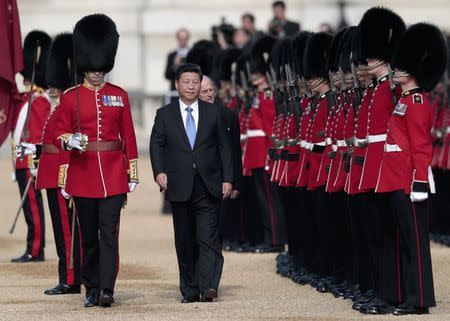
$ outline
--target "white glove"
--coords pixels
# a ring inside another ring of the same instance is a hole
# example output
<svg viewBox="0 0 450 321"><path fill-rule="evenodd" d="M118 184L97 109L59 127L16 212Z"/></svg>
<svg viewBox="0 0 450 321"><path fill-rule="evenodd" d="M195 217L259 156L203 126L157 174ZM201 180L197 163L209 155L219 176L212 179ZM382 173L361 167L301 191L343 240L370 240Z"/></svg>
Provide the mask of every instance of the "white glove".
<svg viewBox="0 0 450 321"><path fill-rule="evenodd" d="M20 158L22 153L22 148L23 150L23 155L33 155L33 157L36 153L36 146L33 144L22 142L20 145L16 146L16 150L15 150L17 159L18 158Z"/></svg>
<svg viewBox="0 0 450 321"><path fill-rule="evenodd" d="M16 176L16 174L14 170L11 174L11 180L12 182L16 182L17 181Z"/></svg>
<svg viewBox="0 0 450 321"><path fill-rule="evenodd" d="M79 150L84 152L86 144L88 140L88 138L87 136L80 133L76 133L71 135L67 143L68 150L70 150L74 148Z"/></svg>
<svg viewBox="0 0 450 321"><path fill-rule="evenodd" d="M36 178L38 172L38 168L30 168L30 172L33 177Z"/></svg>
<svg viewBox="0 0 450 321"><path fill-rule="evenodd" d="M129 191L132 192L136 189L138 183L134 182L130 182L128 183L129 187Z"/></svg>
<svg viewBox="0 0 450 321"><path fill-rule="evenodd" d="M426 200L427 198L428 200L428 192L411 192L410 197L411 201L414 202L421 202Z"/></svg>
<svg viewBox="0 0 450 321"><path fill-rule="evenodd" d="M61 188L61 192L62 196L66 199L70 199L71 198L71 194L70 196L67 192L66 194L65 188Z"/></svg>

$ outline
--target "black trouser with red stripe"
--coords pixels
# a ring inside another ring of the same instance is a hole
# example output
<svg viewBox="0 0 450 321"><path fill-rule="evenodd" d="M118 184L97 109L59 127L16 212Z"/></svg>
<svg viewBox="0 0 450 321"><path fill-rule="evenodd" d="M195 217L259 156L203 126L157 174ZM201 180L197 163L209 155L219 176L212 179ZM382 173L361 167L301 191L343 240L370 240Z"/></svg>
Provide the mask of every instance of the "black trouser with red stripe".
<svg viewBox="0 0 450 321"><path fill-rule="evenodd" d="M73 268L70 268L70 261L72 233L72 224L73 210L68 208L69 201L62 196L60 189L46 189L47 197L51 216L55 242L58 258L58 264L59 284L65 284L73 286L77 286L81 284L80 275L81 266L80 261L80 243L78 225L77 219L75 220L74 233Z"/></svg>
<svg viewBox="0 0 450 321"><path fill-rule="evenodd" d="M405 195L402 190L381 194L386 198L388 210L383 213L383 239L384 243L381 268L379 281L382 286L378 294L381 298L394 303L405 303L420 307L431 307L436 305L435 300L429 239L428 234L429 224L428 201L413 203L409 200L409 195Z"/></svg>
<svg viewBox="0 0 450 321"><path fill-rule="evenodd" d="M270 182L269 176L263 168L252 169L252 177L254 181L254 185L253 186L256 200L257 212L260 216L262 221L264 231L264 235L263 239L265 244L274 245L282 245L286 243L285 222L284 207L281 201L277 184Z"/></svg>
<svg viewBox="0 0 450 321"><path fill-rule="evenodd" d="M120 213L126 194L122 194L100 199L96 198L74 197L75 205L78 217L82 247L82 280L86 290L86 297L103 289L107 289L113 292L116 279L119 268L119 243L118 241L119 235Z"/></svg>
<svg viewBox="0 0 450 321"><path fill-rule="evenodd" d="M33 181L28 191L28 195L23 206L23 210L28 228L27 237L27 247L26 252L34 257L44 255L45 241L45 222L43 205L41 192L35 189ZM32 177L29 169L16 169L16 177L19 187L21 198L25 190L28 182Z"/></svg>

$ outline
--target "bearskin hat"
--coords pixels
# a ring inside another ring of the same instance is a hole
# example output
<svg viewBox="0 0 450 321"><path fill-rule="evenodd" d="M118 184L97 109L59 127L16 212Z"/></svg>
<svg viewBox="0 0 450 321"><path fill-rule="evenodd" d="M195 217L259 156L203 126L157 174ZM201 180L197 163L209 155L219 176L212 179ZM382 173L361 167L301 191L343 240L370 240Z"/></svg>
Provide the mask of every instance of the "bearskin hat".
<svg viewBox="0 0 450 321"><path fill-rule="evenodd" d="M188 53L186 58L186 62L196 64L201 67L203 74L212 77L214 73L214 61L215 57L219 50L219 48L214 42L207 40L201 40L196 42Z"/></svg>
<svg viewBox="0 0 450 321"><path fill-rule="evenodd" d="M328 71L326 67L326 63L328 58L328 51L333 37L330 33L321 32L320 33L316 33L310 36L307 41L303 61L303 70L305 79L311 79L317 77L328 77Z"/></svg>
<svg viewBox="0 0 450 321"><path fill-rule="evenodd" d="M220 80L227 81L231 81L232 73L232 66L237 60L242 53L242 49L233 48L231 49L227 49L223 50L219 53L216 66L217 66L218 72L217 76L219 81Z"/></svg>
<svg viewBox="0 0 450 321"><path fill-rule="evenodd" d="M276 74L277 80L286 79L286 72L285 68L286 64L292 65L293 51L293 47L292 45L293 39L287 37L277 41L274 45L271 52L271 64Z"/></svg>
<svg viewBox="0 0 450 321"><path fill-rule="evenodd" d="M326 63L326 67L328 71L335 72L339 71L339 48L341 40L344 34L347 30L349 28L343 28L337 32L334 36L332 40L328 51L328 55Z"/></svg>
<svg viewBox="0 0 450 321"><path fill-rule="evenodd" d="M251 73L260 73L264 74L270 71L269 67L270 65L270 56L274 45L277 40L273 37L266 35L257 40L252 47L250 51L250 69Z"/></svg>
<svg viewBox="0 0 450 321"><path fill-rule="evenodd" d="M23 52L24 64L24 68L21 72L23 77L31 80L32 76L33 66L33 60L36 50L36 45L39 40L39 46L38 53L36 58L35 77L34 82L37 86L41 87L46 88L45 75L46 66L49 48L51 44L51 38L46 32L34 30L27 34L24 41Z"/></svg>
<svg viewBox="0 0 450 321"><path fill-rule="evenodd" d="M94 71L101 71L108 72L112 70L114 65L118 44L119 36L114 21L104 14L93 14L84 17L76 23L73 34L74 47L76 67L79 72Z"/></svg>
<svg viewBox="0 0 450 321"><path fill-rule="evenodd" d="M445 39L441 31L434 25L426 23L417 23L408 28L401 39L394 53L392 67L405 71L416 78L420 87L426 91L430 91L435 87L446 70L449 58L448 47Z"/></svg>
<svg viewBox="0 0 450 321"><path fill-rule="evenodd" d="M359 24L359 28L361 33L362 49L362 54L365 59L370 58L379 59L387 62L391 62L394 50L400 38L406 29L405 24L400 16L388 9L380 7L374 7L365 12Z"/></svg>
<svg viewBox="0 0 450 321"><path fill-rule="evenodd" d="M47 85L50 87L64 90L74 85L73 54L73 37L71 33L62 33L55 37L49 50L48 59L46 69L45 77Z"/></svg>
<svg viewBox="0 0 450 321"><path fill-rule="evenodd" d="M306 44L308 39L312 34L312 32L306 31L302 31L294 38L293 42L293 46L294 60L295 70L298 75L303 76L303 60Z"/></svg>
<svg viewBox="0 0 450 321"><path fill-rule="evenodd" d="M351 47L351 62L353 62L355 66L362 65L367 65L367 61L363 56L362 51L362 47L361 32L359 27L356 27L356 28L352 34Z"/></svg>
<svg viewBox="0 0 450 321"><path fill-rule="evenodd" d="M339 45L338 52L339 50L339 57L338 62L340 67L344 73L351 73L351 58L352 40L353 34L356 28L356 27L352 26L348 27L343 35Z"/></svg>

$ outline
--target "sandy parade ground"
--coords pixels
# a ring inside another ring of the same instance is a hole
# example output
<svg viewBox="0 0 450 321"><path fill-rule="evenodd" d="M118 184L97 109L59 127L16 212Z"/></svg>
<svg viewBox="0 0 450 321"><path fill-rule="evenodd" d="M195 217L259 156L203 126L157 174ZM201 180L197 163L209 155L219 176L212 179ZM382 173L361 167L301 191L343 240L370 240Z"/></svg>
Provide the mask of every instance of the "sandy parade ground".
<svg viewBox="0 0 450 321"><path fill-rule="evenodd" d="M308 286L300 286L287 279L282 278L275 273L275 254L247 254L225 253L225 266L218 300L212 303L179 304L180 296L178 289L178 272L173 239L172 221L170 215L160 215L161 197L153 181L148 158L140 159L140 183L135 193L129 195L128 206L121 217L120 246L121 264L115 294L117 303L108 309L98 307L89 309L83 307L84 295L46 296L42 291L57 284L57 264L49 213L46 206L46 261L42 263L12 264L9 260L24 253L26 225L22 215L19 220L16 231L12 236L8 232L19 202L18 186L10 181L11 161L3 157L0 163L0 320L138 320L400 320L450 320L450 249L433 244L432 251L437 305L428 316L417 317L413 316L402 317L388 316L364 316L352 310L350 302L335 298L330 294L320 294Z"/></svg>

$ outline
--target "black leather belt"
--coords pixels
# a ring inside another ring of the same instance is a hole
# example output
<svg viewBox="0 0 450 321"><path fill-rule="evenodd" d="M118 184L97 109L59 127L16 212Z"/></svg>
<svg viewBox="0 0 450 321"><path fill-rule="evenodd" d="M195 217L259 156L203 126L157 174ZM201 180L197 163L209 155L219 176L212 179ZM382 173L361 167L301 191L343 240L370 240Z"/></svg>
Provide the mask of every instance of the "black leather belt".
<svg viewBox="0 0 450 321"><path fill-rule="evenodd" d="M323 153L325 150L325 146L322 146L314 144L312 151L314 153Z"/></svg>

